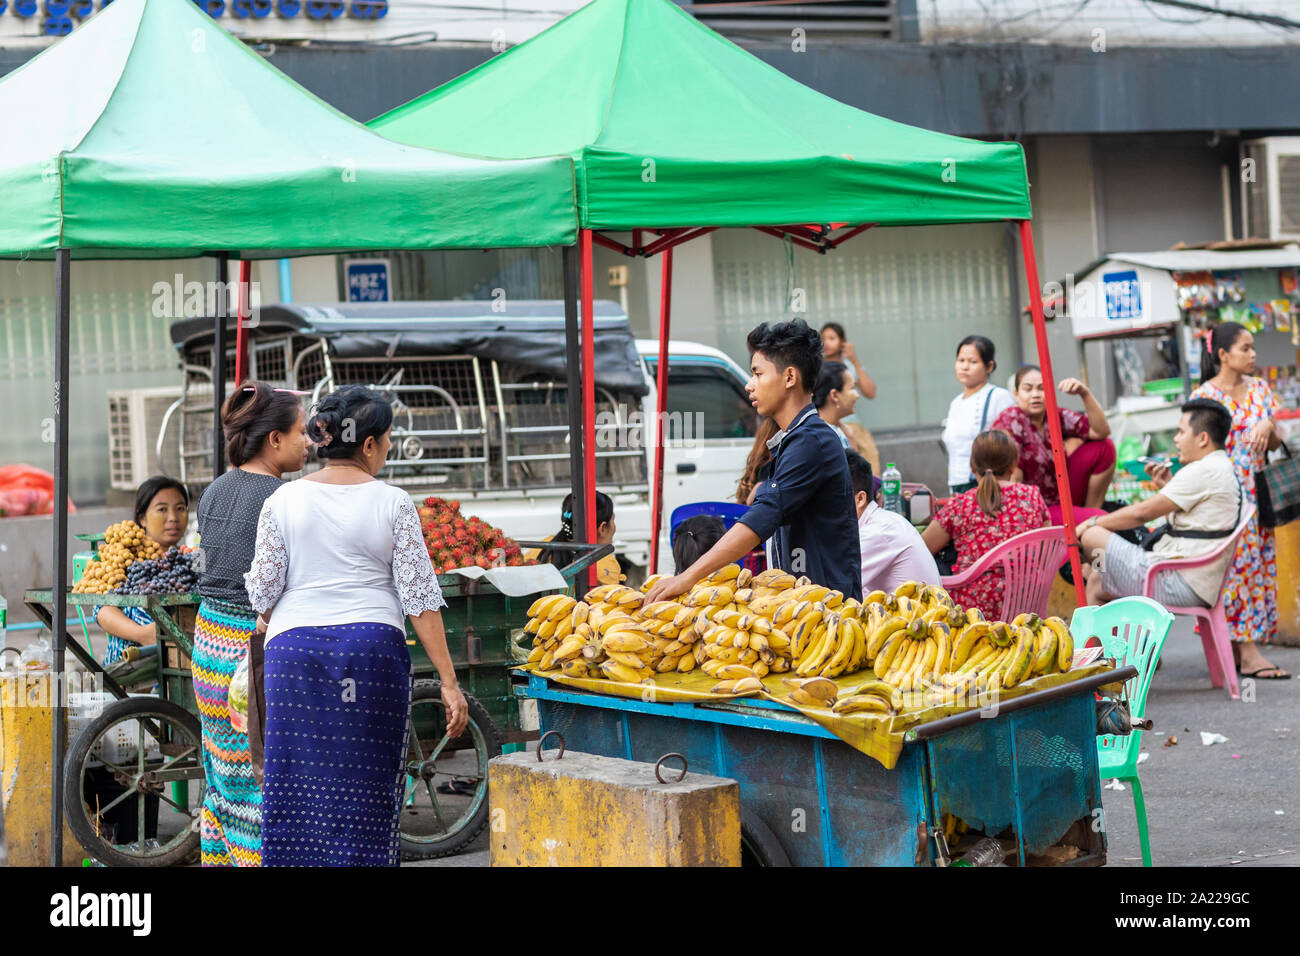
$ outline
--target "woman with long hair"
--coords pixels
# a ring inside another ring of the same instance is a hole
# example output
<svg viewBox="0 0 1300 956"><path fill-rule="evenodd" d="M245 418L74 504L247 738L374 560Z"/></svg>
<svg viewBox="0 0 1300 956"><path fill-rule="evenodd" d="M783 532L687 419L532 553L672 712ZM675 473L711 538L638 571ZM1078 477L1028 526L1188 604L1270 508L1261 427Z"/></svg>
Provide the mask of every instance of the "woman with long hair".
<svg viewBox="0 0 1300 956"><path fill-rule="evenodd" d="M767 443L777 434L779 429L775 421L769 417L765 417L760 420L752 447L747 458L744 472L738 482L736 501L740 504L748 505L752 504L758 481L758 475L771 459L771 453Z"/></svg>
<svg viewBox="0 0 1300 956"><path fill-rule="evenodd" d="M202 727L203 759L207 785L201 816L201 863L205 866L256 866L261 864L261 791L254 773L248 734L232 727L228 708L231 677L247 655L257 627L257 615L250 605L242 577L252 561L259 514L266 499L283 485L283 475L301 470L308 452L304 413L298 394L251 381L236 389L223 406L222 419L227 459L233 467L218 477L204 491L197 506L201 564L198 588L203 598L197 617L192 664L193 682Z"/></svg>
<svg viewBox="0 0 1300 956"><path fill-rule="evenodd" d="M1233 418L1225 450L1235 467L1239 481L1250 503L1257 503L1255 473L1264 466L1268 452L1282 443L1274 420L1281 404L1264 379L1256 377L1256 353L1252 333L1236 322L1222 322L1210 335L1208 356L1203 356L1203 381L1190 397L1211 399L1222 404ZM1277 633L1276 548L1273 530L1261 527L1255 517L1242 537L1223 585L1224 605L1241 676L1268 679L1287 679L1291 674L1271 664L1259 651L1257 641L1269 642Z"/></svg>
<svg viewBox="0 0 1300 956"><path fill-rule="evenodd" d="M985 336L973 334L966 336L958 343L954 366L956 378L963 390L951 402L945 419L942 440L949 459L948 482L952 494L956 495L975 487L977 481L970 471L970 456L974 439L997 419L998 415L1016 403L1008 390L992 383L989 378L997 368L994 343Z"/></svg>
<svg viewBox="0 0 1300 956"><path fill-rule="evenodd" d="M467 707L447 648L440 608L446 606L425 544L416 507L408 492L375 479L391 449L392 404L374 390L353 384L322 398L307 427L324 468L274 491L260 511L254 556L245 580L250 602L265 626L265 758L262 815L264 865L397 866L400 853L399 816L403 796L413 668L403 625L407 619L440 676L448 736L455 740L467 726Z"/></svg>
<svg viewBox="0 0 1300 956"><path fill-rule="evenodd" d="M1116 453L1105 414L1090 389L1078 379L1065 378L1057 386L1061 393L1080 396L1086 413L1058 408L1067 461L1067 472L1076 521L1105 513L1101 510L1116 464ZM1025 364L1017 370L1014 381L1016 405L1006 409L997 416L989 427L1007 432L1020 448L1019 479L1038 487L1051 512L1054 523L1062 522L1062 509L1047 418L1044 382L1040 368Z"/></svg>
<svg viewBox="0 0 1300 956"><path fill-rule="evenodd" d="M976 487L952 498L921 535L932 554L936 554L951 542L958 553L953 573L964 571L990 550L1011 537L1046 525L1050 521L1048 509L1038 488L1033 485L1013 482L1012 477L1020 457L1020 450L1009 434L997 429L982 432L973 442L970 463L971 472L980 476ZM966 586L950 590L953 601L966 607L977 606L991 620L1000 615L1004 588L1002 569L998 567Z"/></svg>

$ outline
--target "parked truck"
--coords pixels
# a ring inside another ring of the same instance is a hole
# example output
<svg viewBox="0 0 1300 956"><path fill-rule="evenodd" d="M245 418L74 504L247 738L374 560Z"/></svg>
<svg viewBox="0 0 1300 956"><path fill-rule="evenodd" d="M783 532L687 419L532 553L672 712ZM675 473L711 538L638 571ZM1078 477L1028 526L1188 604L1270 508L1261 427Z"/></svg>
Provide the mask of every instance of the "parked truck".
<svg viewBox="0 0 1300 956"><path fill-rule="evenodd" d="M304 391L307 406L330 391L354 382L382 389L392 396L395 414L390 457L383 479L406 488L418 499L431 494L460 499L463 511L486 519L515 538L535 540L556 532L570 481L569 426L563 303L559 301L478 301L286 304L263 307L248 334L248 377ZM616 551L634 581L648 573L651 529L649 495L654 459L658 341L634 339L626 316L615 302L594 302L597 487L615 500ZM675 507L695 501L732 499L755 433L757 418L743 388L748 376L736 362L717 349L686 341L670 340L660 571L672 571L668 521ZM182 386L161 416L152 452L157 469L177 476L197 491L212 480L212 379L214 336L210 319L185 319L174 323L171 337L181 356ZM232 319L226 357L227 381L233 388L235 357Z"/></svg>

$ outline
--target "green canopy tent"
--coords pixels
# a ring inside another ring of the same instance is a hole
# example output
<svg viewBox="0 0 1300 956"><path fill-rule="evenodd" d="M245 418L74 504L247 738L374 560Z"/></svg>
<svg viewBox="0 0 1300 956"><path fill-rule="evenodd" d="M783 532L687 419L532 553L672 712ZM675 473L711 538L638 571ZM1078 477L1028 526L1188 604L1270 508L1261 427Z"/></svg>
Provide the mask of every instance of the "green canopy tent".
<svg viewBox="0 0 1300 956"><path fill-rule="evenodd" d="M562 156L500 161L437 152L390 142L341 114L296 84L213 22L189 0L119 0L0 82L0 258L54 259L56 288L55 349L54 679L62 681L66 611L70 262L74 258L172 258L214 254L223 284L226 260L370 249L472 248L561 244L572 249L577 237L572 161ZM63 708L55 711L52 863L61 861ZM225 383L226 315L218 296L213 376L216 435ZM221 442L214 440L214 475L222 471Z"/></svg>
<svg viewBox="0 0 1300 956"><path fill-rule="evenodd" d="M1023 150L1019 144L982 142L907 126L843 104L798 83L703 25L669 0L594 0L553 27L442 86L371 121L369 126L398 141L508 159L566 152L575 162L582 243L582 328L591 329L593 241L629 255L663 254L657 423L665 421L672 247L721 227L752 227L824 253L872 226L1018 221L1031 291L1039 288L1029 225L1031 215ZM594 391L589 375L583 380L586 528L594 528ZM1055 396L1049 392L1049 419L1070 542L1074 531ZM652 526L652 569L656 569L662 504L662 427L658 427ZM1031 293L1040 361L1047 377L1052 375L1039 296ZM1079 598L1083 599L1077 552L1071 549ZM630 243L607 235L632 230Z"/></svg>

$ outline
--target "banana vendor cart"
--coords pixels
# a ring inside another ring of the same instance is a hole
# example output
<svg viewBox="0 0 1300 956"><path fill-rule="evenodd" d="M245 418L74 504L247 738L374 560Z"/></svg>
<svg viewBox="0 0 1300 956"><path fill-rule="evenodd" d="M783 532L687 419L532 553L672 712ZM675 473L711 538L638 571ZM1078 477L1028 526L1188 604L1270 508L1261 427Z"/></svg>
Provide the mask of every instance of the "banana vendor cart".
<svg viewBox="0 0 1300 956"><path fill-rule="evenodd" d="M1103 865L1106 858L1096 740L1095 689L1136 676L1136 669L1124 666L1002 701L994 712L976 709L908 727L898 761L892 769L848 745L818 723L778 703L757 699L703 703L660 703L569 688L534 674L515 672L515 694L538 701L543 748L553 742L576 751L664 765L667 779L679 768L738 780L742 815L742 858L745 865L848 866L945 866L986 835L1015 843L1009 865Z"/></svg>
<svg viewBox="0 0 1300 956"><path fill-rule="evenodd" d="M64 601L79 609L100 605L143 608L157 625L158 646L105 668L95 657L88 642L65 631L66 647L101 689L69 696L69 737L64 773L63 807L69 827L89 857L111 866L170 866L197 860L200 813L204 792L201 728L189 664L199 594L136 595L69 593ZM415 678L407 768L406 800L401 819L402 854L410 860L458 853L478 836L488 822L487 760L538 737L537 730L523 727L518 699L511 689L508 669L516 663L509 650L537 593L517 597L505 594L484 577L469 578L453 573L438 576L448 607L443 611L448 647L469 706L469 725L461 738L446 740L445 716L435 669L407 625ZM570 589L578 574L613 550L611 545L574 545L581 556L558 572ZM27 590L23 601L46 627L53 629L53 593L49 588Z"/></svg>

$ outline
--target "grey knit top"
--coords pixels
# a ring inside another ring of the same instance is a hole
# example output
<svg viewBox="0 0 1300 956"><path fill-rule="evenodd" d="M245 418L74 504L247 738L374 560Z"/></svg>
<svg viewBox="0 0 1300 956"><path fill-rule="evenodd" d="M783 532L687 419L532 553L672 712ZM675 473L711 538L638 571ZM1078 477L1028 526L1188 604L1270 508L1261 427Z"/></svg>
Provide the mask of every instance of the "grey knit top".
<svg viewBox="0 0 1300 956"><path fill-rule="evenodd" d="M237 605L252 614L244 579L252 563L256 540L258 520L265 500L284 483L280 479L235 468L221 475L204 491L199 502L197 519L203 563L198 590L203 596Z"/></svg>

